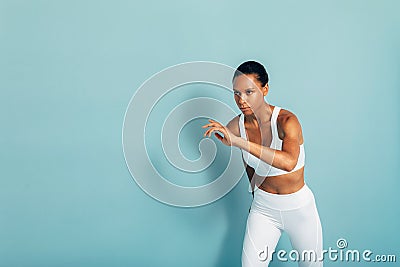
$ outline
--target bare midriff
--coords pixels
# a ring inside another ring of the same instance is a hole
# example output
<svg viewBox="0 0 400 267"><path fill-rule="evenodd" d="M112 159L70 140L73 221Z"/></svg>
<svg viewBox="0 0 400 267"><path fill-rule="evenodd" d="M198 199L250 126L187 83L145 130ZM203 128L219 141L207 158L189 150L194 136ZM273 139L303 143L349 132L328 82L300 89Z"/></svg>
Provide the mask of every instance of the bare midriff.
<svg viewBox="0 0 400 267"><path fill-rule="evenodd" d="M293 193L301 189L304 185L304 167L301 168L293 172L281 175L275 176L269 176L265 177L255 174L253 168L247 165L246 171L250 181L257 185L261 189L267 192L275 194L288 194ZM253 182L252 179L256 179Z"/></svg>

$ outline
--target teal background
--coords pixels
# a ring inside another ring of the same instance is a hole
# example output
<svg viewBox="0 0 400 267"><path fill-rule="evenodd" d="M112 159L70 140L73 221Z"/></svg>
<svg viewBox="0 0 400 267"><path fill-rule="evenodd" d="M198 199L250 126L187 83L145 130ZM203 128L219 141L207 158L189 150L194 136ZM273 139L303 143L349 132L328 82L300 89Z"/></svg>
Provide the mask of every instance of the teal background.
<svg viewBox="0 0 400 267"><path fill-rule="evenodd" d="M246 218L251 200L245 176L228 195L216 202L199 208L181 208L164 205L145 194L134 181L127 169L122 150L121 137L124 114L130 99L139 86L153 74L169 66L188 61L203 60L219 62L235 67L245 60L254 59L266 65L270 76L270 92L266 99L271 103L293 111L302 123L307 157L306 180L316 197L324 233L324 248L336 248L336 240L341 237L346 238L350 249L370 249L376 254L399 254L400 242L398 238L400 187L398 169L400 145L399 107L400 71L399 1L199 1L4 1L0 2L0 158L0 267L27 266L240 266L240 256ZM395 266L395 264L328 262L324 266ZM287 236L283 235L278 248L291 250ZM270 266L296 266L295 263L274 262Z"/></svg>

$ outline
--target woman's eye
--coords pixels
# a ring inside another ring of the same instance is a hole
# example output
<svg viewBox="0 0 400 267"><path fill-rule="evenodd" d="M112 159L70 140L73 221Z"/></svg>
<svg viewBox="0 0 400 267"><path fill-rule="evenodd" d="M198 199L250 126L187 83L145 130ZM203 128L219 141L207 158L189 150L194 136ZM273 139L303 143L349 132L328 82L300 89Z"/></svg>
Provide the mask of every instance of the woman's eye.
<svg viewBox="0 0 400 267"><path fill-rule="evenodd" d="M252 91L248 91L245 93L250 94L252 93Z"/></svg>

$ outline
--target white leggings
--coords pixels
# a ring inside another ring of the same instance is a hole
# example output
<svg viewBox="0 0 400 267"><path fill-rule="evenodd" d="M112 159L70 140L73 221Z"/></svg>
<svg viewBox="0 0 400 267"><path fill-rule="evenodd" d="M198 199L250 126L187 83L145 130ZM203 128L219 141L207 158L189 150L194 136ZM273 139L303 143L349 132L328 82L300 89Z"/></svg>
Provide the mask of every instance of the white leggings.
<svg viewBox="0 0 400 267"><path fill-rule="evenodd" d="M322 230L320 220L316 206L314 196L309 188L306 184L299 190L290 194L273 194L257 188L254 193L254 197L249 215L247 221L242 253L242 267L256 267L260 266L264 267L268 266L271 259L274 261L297 261L300 267L312 266L313 267L322 267L324 263L318 259L322 259ZM273 253L283 230L289 237L294 251L291 250L280 253Z"/></svg>

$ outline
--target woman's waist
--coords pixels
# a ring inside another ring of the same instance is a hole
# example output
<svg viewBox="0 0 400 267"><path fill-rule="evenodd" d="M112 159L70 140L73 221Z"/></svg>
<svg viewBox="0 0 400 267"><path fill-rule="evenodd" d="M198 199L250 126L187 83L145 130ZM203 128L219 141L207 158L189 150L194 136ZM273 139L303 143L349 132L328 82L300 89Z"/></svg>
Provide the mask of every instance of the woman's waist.
<svg viewBox="0 0 400 267"><path fill-rule="evenodd" d="M256 187L254 193L253 206L260 207L268 207L273 209L282 210L289 210L299 208L305 205L315 198L307 184L302 181L302 183L288 188L283 189L278 193L275 193L271 190L267 191L264 186ZM287 190L282 194L283 190Z"/></svg>
<svg viewBox="0 0 400 267"><path fill-rule="evenodd" d="M289 194L295 192L300 189L304 184L304 167L294 172L282 175L274 176L260 176L253 172L253 177L249 177L253 184L265 191L276 194Z"/></svg>
<svg viewBox="0 0 400 267"><path fill-rule="evenodd" d="M304 173L303 168L293 173L283 175L275 176L268 176L263 179L262 183L257 186L261 189L270 193L279 194L288 194L293 193L299 190L303 187L304 183Z"/></svg>

